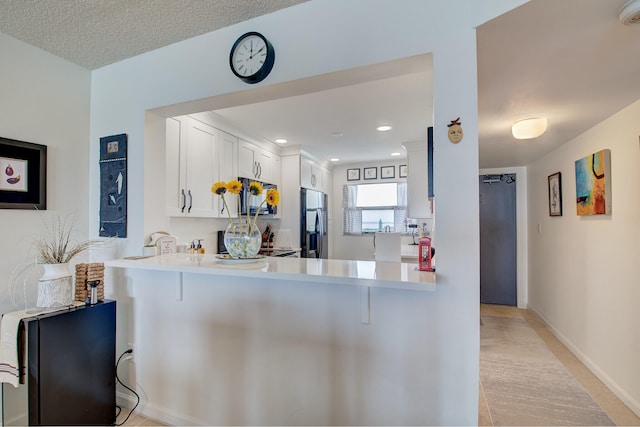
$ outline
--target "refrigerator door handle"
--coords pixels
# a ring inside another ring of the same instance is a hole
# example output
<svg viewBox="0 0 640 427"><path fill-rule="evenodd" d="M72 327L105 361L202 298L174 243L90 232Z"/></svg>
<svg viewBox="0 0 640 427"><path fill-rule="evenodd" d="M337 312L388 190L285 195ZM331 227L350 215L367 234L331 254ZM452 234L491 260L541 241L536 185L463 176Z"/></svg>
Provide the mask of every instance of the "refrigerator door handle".
<svg viewBox="0 0 640 427"><path fill-rule="evenodd" d="M317 226L316 230L318 234L317 241L317 248L318 258L322 258L324 252L323 248L324 244L324 220L323 213L322 209L318 209L316 219L317 217Z"/></svg>

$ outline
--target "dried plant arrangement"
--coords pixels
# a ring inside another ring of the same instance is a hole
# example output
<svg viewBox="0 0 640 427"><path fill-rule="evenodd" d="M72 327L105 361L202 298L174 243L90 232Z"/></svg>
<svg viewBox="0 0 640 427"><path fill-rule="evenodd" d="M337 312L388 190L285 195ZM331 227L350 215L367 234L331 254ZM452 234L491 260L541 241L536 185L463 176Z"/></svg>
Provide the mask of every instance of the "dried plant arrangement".
<svg viewBox="0 0 640 427"><path fill-rule="evenodd" d="M37 254L37 262L47 264L58 264L69 263L72 258L90 248L95 242L88 240L78 242L72 238L74 219L67 216L63 218L56 214L50 223L45 223L45 227L46 235L35 242L35 247Z"/></svg>

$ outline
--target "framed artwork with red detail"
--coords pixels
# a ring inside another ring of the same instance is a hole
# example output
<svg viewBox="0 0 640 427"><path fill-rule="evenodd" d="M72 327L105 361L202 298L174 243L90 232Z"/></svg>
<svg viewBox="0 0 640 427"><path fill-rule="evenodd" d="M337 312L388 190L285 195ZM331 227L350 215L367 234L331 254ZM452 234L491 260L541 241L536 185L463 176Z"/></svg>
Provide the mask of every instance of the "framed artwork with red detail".
<svg viewBox="0 0 640 427"><path fill-rule="evenodd" d="M47 146L38 144L0 137L0 209L31 209L46 210L47 180Z"/></svg>

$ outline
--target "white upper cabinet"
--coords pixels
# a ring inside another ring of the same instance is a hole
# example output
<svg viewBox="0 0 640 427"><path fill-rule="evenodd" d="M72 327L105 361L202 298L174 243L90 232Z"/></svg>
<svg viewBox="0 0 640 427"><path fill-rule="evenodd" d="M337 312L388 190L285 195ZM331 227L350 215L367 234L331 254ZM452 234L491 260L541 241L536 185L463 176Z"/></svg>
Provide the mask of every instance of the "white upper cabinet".
<svg viewBox="0 0 640 427"><path fill-rule="evenodd" d="M183 215L182 209L187 209L182 207L186 196L182 196L185 186L186 177L182 173L186 168L186 158L181 155L181 139L186 141L186 118L178 117L166 119L166 174L165 193L166 212L168 216ZM186 146L182 149L186 154Z"/></svg>
<svg viewBox="0 0 640 427"><path fill-rule="evenodd" d="M323 184L325 172L324 169L319 166L314 162L301 156L300 175L301 187L324 192L327 192Z"/></svg>
<svg viewBox="0 0 640 427"><path fill-rule="evenodd" d="M238 145L238 176L264 182L277 184L276 180L280 174L278 168L280 164L280 160L279 156L266 150L261 149L255 145L243 140L239 140Z"/></svg>
<svg viewBox="0 0 640 427"><path fill-rule="evenodd" d="M229 182L238 178L237 167L237 152L238 138L223 131L217 130L218 138L217 140L218 144L218 177L217 181ZM228 217L229 215L233 218L237 217L238 209L238 195L227 192L225 198L229 212L225 210L224 204L220 199L217 210L220 217Z"/></svg>
<svg viewBox="0 0 640 427"><path fill-rule="evenodd" d="M211 187L216 181L235 179L234 166L235 146L237 139L206 124L187 116L166 119L166 168L167 172L166 195L166 205L167 216L215 217L228 216L222 209L223 204L219 197L211 193Z"/></svg>
<svg viewBox="0 0 640 427"><path fill-rule="evenodd" d="M402 144L407 151L407 217L412 218L431 218L432 214L428 191L429 185L428 186L429 177L427 163L427 141Z"/></svg>

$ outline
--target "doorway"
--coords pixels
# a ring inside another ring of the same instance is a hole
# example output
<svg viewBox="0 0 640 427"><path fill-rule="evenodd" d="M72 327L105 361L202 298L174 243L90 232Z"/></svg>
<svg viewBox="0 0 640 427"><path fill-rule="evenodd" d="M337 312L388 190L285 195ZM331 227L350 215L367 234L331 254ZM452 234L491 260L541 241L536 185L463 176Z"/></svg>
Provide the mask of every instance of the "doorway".
<svg viewBox="0 0 640 427"><path fill-rule="evenodd" d="M516 174L498 174L496 175L483 175L479 177L480 247L480 303L495 304L514 306L517 304L517 281L516 196Z"/></svg>

